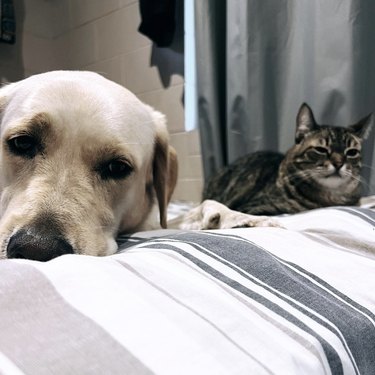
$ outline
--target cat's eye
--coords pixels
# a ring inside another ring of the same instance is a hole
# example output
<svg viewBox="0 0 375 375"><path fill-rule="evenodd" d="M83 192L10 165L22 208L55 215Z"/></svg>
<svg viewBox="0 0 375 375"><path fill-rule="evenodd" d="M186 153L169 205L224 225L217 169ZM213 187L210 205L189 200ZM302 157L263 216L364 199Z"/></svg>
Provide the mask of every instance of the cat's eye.
<svg viewBox="0 0 375 375"><path fill-rule="evenodd" d="M352 148L350 149L349 149L345 151L345 155L350 158L353 158L358 157L360 153L358 149Z"/></svg>
<svg viewBox="0 0 375 375"><path fill-rule="evenodd" d="M317 153L321 155L327 155L329 152L327 148L323 147L322 147L316 146L318 147L314 147L313 150Z"/></svg>
<svg viewBox="0 0 375 375"><path fill-rule="evenodd" d="M38 150L38 142L33 136L29 135L19 135L21 136L16 136L7 140L8 147L11 152L16 155L28 158L33 158L37 154Z"/></svg>
<svg viewBox="0 0 375 375"><path fill-rule="evenodd" d="M114 159L107 162L100 167L99 170L101 178L105 180L112 179L123 179L130 175L133 171L133 167L131 166L129 162L119 159Z"/></svg>

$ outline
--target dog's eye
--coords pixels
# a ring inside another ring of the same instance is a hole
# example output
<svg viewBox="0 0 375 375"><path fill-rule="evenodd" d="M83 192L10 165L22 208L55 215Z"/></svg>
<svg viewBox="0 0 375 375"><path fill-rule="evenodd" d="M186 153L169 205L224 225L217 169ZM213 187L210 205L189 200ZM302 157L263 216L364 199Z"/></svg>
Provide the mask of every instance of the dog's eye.
<svg viewBox="0 0 375 375"><path fill-rule="evenodd" d="M101 169L101 175L102 179L122 179L126 177L132 173L133 169L133 168L128 162L121 160L112 160L104 165Z"/></svg>
<svg viewBox="0 0 375 375"><path fill-rule="evenodd" d="M37 151L37 146L38 146L37 142L32 136L26 135L20 135L22 136L17 136L8 140L7 143L9 147L11 152L17 155L29 158L33 158L36 155Z"/></svg>

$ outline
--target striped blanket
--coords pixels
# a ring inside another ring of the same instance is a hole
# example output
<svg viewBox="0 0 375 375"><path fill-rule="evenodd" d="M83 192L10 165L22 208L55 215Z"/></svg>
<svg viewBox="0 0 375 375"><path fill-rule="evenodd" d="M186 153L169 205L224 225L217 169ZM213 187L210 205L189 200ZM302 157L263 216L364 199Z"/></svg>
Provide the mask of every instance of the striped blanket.
<svg viewBox="0 0 375 375"><path fill-rule="evenodd" d="M336 374L375 374L375 211L368 208L337 207L318 210L280 218L285 228L249 228L200 232L160 231L138 233L130 238L119 238L121 252L115 255L103 258L75 255L66 255L46 263L22 260L5 260L0 262L0 374L127 374L226 374Z"/></svg>

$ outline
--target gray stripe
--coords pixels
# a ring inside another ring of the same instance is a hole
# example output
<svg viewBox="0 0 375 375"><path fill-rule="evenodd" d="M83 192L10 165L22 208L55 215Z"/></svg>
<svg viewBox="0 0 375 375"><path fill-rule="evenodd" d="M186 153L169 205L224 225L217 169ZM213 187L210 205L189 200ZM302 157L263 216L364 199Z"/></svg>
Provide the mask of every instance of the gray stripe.
<svg viewBox="0 0 375 375"><path fill-rule="evenodd" d="M236 241L220 234L208 233L204 236L194 233L188 235L174 236L180 240L194 242L214 253L258 279L281 293L286 295L315 311L320 315L324 317L334 324L345 338L347 345L350 349L349 357L353 356L361 374L372 374L375 367L375 353L373 349L375 344L375 328L372 322L365 316L328 292L283 263L273 255L242 237L238 237ZM289 300L287 302L324 326L337 334L334 329L319 318L300 307ZM315 276L315 281L327 286L327 284ZM330 291L335 290L336 295L342 294L330 285ZM374 318L373 314L368 310L369 317Z"/></svg>
<svg viewBox="0 0 375 375"><path fill-rule="evenodd" d="M291 262L285 261L275 255L276 259L294 269L298 270L301 274L305 275L318 283L323 287L328 290L333 294L333 298L337 297L346 302L349 308L353 308L361 312L365 319L371 319L373 323L375 320L375 315L368 309L362 305L361 305L349 297L333 287L328 283L323 280L314 274L304 269L298 265ZM375 331L375 326L374 329Z"/></svg>
<svg viewBox="0 0 375 375"><path fill-rule="evenodd" d="M339 356L330 343L329 343L312 329L288 311L282 308L262 295L257 293L223 274L189 253L179 248L177 242L175 246L161 242L159 243L141 245L140 248L144 247L151 248L175 251L191 261L199 267L214 277L236 290L240 292L274 312L317 339L321 345L325 353L328 362L332 371L335 375L339 375L343 374L342 364ZM210 256L213 256L205 252L203 247L207 245L207 242L202 238L206 235L202 232L199 234L192 233L186 237L184 235L183 243L188 243ZM233 251L234 240L232 240L228 243L221 242L220 238L220 242L216 244L216 248L222 248L229 252ZM176 238L171 238L171 241L181 239L180 236L173 236ZM247 275L240 272L242 276L247 277ZM198 236L198 242L194 236ZM189 238L191 234L194 238ZM216 260L222 261L220 258ZM200 242L198 246L196 244Z"/></svg>
<svg viewBox="0 0 375 375"><path fill-rule="evenodd" d="M165 255L170 257L177 261L182 263L196 272L199 272L203 277L208 278L211 282L215 282L218 288L222 289L226 293L250 310L251 310L268 322L300 344L303 348L311 353L316 358L323 368L325 368L325 365L322 360L320 352L316 348L315 346L311 345L311 342L306 339L301 335L282 324L281 322L272 318L271 315L267 315L263 310L259 309L256 305L250 304L248 300L243 298L240 294L234 292L228 285L224 284L206 273L202 270L198 269L194 267L188 263L181 261L180 257L172 253L166 254Z"/></svg>
<svg viewBox="0 0 375 375"><path fill-rule="evenodd" d="M158 230L154 230L148 231L138 232L131 234L121 234L117 236L116 241L119 247L118 253L125 252L125 250L143 242L153 239L162 238L160 237L167 236L183 232L181 230L169 229L160 229Z"/></svg>
<svg viewBox="0 0 375 375"><path fill-rule="evenodd" d="M0 350L23 371L29 375L70 374L89 375L96 374L150 374L153 373L101 327L67 303L44 275L30 264L21 264L6 259L0 262Z"/></svg>
<svg viewBox="0 0 375 375"><path fill-rule="evenodd" d="M244 348L236 342L226 333L220 328L207 318L186 304L175 297L171 295L171 294L142 275L132 267L124 262L118 259L115 260L135 275L160 292L179 305L187 309L200 319L204 321L213 328L220 334L229 342L245 355L258 364L262 368L267 372L272 375L274 373L256 358Z"/></svg>
<svg viewBox="0 0 375 375"><path fill-rule="evenodd" d="M320 230L305 230L299 233L304 237L315 242L339 251L355 255L363 258L367 260L375 260L375 255L374 250L372 246L366 242L361 241L355 238L347 236L338 232L331 232Z"/></svg>
<svg viewBox="0 0 375 375"><path fill-rule="evenodd" d="M336 210L343 211L357 217L370 224L374 226L375 224L375 211L368 209L356 207L352 207L348 208L344 207L335 207Z"/></svg>

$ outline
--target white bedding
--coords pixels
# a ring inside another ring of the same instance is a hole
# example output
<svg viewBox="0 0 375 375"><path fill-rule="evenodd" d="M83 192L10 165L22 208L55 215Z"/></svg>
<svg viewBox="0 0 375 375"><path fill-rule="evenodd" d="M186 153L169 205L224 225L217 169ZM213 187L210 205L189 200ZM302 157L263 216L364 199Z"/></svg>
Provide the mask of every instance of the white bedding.
<svg viewBox="0 0 375 375"><path fill-rule="evenodd" d="M46 263L22 260L0 261L0 374L7 374L248 374L375 374L375 211L368 208L340 208L323 209L280 218L286 228L250 228L199 232L159 231L138 233L130 239L123 237L119 239L122 251L118 254L103 258L75 255L66 255Z"/></svg>

